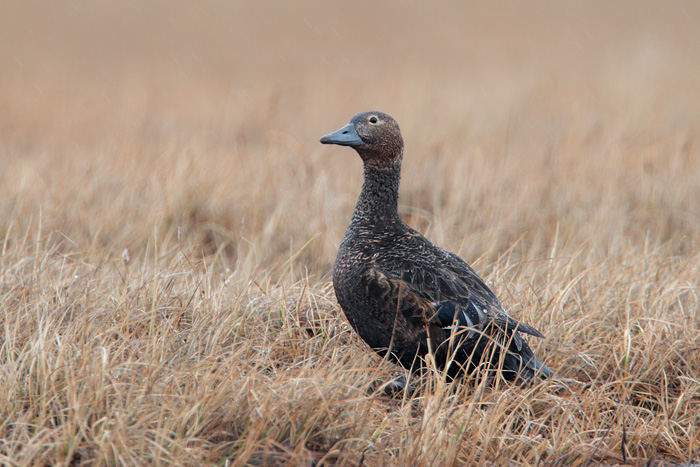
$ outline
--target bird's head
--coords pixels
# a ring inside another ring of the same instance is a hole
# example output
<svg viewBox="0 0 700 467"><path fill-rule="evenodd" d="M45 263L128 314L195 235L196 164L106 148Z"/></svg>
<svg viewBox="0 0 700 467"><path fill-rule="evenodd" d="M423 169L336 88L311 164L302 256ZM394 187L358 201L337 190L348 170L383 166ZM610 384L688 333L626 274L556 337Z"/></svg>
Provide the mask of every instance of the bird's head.
<svg viewBox="0 0 700 467"><path fill-rule="evenodd" d="M358 113L352 118L349 123L334 132L321 137L320 142L324 144L333 144L353 147L359 154L365 163L381 165L390 165L402 157L403 149L403 141L399 127L395 120L390 116L384 113L376 111Z"/></svg>

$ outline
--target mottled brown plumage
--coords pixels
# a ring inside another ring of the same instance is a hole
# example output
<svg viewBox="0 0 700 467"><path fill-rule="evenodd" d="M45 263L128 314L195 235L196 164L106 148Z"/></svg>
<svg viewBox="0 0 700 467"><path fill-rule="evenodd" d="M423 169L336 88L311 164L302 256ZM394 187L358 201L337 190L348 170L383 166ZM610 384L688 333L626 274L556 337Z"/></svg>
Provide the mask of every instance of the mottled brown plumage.
<svg viewBox="0 0 700 467"><path fill-rule="evenodd" d="M351 146L360 154L364 165L364 183L348 229L339 249L334 267L333 280L337 299L352 326L371 348L384 356L388 351L391 359L414 371L420 370L425 354L432 353L438 367L452 377L472 372L476 368L500 369L506 378L528 380L535 376L550 377L553 372L536 358L520 333L543 337L537 330L510 317L494 294L469 265L456 255L434 245L400 219L397 209L403 142L398 125L392 117L380 112L366 112L355 115L349 123L337 131L321 138L321 143Z"/></svg>

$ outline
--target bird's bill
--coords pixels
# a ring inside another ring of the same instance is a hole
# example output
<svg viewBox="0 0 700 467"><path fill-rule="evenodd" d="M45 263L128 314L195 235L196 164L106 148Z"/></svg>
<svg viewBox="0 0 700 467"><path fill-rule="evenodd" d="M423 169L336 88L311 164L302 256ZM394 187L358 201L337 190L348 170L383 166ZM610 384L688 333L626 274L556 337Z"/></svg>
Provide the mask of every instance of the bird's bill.
<svg viewBox="0 0 700 467"><path fill-rule="evenodd" d="M324 144L334 144L344 146L358 146L362 144L362 140L357 133L352 123L349 123L333 133L325 135L320 138L320 142Z"/></svg>

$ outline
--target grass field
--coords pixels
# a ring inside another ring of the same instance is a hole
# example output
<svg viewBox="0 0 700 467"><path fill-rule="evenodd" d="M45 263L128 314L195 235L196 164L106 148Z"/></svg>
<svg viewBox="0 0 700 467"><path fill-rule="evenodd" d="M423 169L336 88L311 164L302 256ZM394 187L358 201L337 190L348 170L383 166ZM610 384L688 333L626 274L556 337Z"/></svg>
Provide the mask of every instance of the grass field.
<svg viewBox="0 0 700 467"><path fill-rule="evenodd" d="M0 465L429 465L690 465L700 460L700 3L691 1L427 3L389 2L91 2L9 1L0 5ZM382 110L397 118L407 142L399 210L405 220L439 245L459 253L487 280L513 316L542 330L547 339L530 341L537 354L569 382L546 382L528 387L448 384L432 374L421 393L390 398L369 391L378 382L389 382L400 369L378 358L351 330L335 300L330 277L333 260L361 186L361 160L348 148L320 146L317 138L344 125L356 111Z"/></svg>

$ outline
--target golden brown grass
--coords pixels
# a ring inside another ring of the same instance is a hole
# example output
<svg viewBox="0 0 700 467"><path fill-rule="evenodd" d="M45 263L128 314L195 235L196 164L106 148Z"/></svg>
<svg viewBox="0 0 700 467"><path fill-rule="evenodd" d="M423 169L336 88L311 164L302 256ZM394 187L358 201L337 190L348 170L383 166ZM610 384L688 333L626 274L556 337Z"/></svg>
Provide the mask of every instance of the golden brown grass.
<svg viewBox="0 0 700 467"><path fill-rule="evenodd" d="M506 465L689 464L700 458L700 80L700 10L697 3L527 3L411 5L396 3L322 2L221 4L16 2L0 9L0 465L123 464L226 465ZM530 387L450 385L433 376L419 395L390 398L370 394L370 386L394 377L397 367L376 357L351 330L335 302L329 272L361 183L360 161L349 149L321 147L316 138L346 122L354 112L380 108L398 118L407 143L400 210L407 222L474 264L515 316L543 330L548 339L532 343L538 355L561 375L581 383L544 383Z"/></svg>

